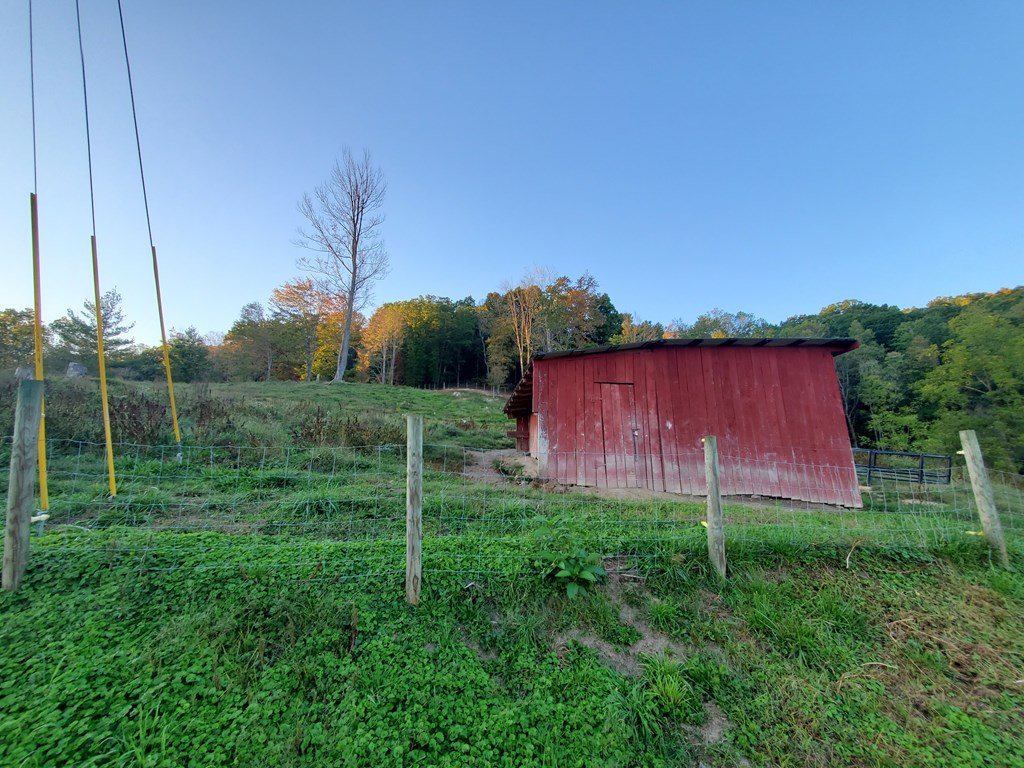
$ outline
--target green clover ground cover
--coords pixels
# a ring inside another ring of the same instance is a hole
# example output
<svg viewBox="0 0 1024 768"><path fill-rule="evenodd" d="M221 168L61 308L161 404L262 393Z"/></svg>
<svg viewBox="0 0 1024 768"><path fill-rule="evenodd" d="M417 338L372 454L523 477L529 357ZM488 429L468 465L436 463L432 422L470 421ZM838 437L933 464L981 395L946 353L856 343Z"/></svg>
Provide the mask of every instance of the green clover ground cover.
<svg viewBox="0 0 1024 768"><path fill-rule="evenodd" d="M261 766L594 766L757 765L1024 765L1024 693L1020 682L1024 645L1024 581L1018 573L991 570L980 546L937 553L859 552L847 570L840 550L733 551L731 581L718 584L697 548L668 559L629 564L633 579L607 582L571 600L562 586L523 569L476 579L426 572L421 606L407 607L401 591L402 550L390 542L310 541L213 533L187 534L122 529L80 534L77 548L56 535L35 541L26 588L0 598L0 765ZM664 640L661 650L644 649L642 637ZM621 670L615 659L633 659L635 668ZM498 542L493 553L501 556L514 542ZM721 720L720 736L707 735L716 717ZM138 551L152 550L141 570ZM383 576L351 579L360 570Z"/></svg>

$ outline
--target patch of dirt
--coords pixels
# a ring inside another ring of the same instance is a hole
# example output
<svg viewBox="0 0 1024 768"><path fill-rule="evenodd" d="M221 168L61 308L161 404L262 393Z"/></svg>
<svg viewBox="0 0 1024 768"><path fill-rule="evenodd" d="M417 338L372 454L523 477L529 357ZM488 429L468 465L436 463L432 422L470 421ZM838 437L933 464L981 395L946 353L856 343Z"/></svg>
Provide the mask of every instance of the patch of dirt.
<svg viewBox="0 0 1024 768"><path fill-rule="evenodd" d="M713 700L705 702L704 707L707 717L705 723L700 729L700 734L704 745L708 746L720 743L724 740L726 731L731 727L731 723Z"/></svg>
<svg viewBox="0 0 1024 768"><path fill-rule="evenodd" d="M466 647L473 651L481 664L485 666L497 660L497 654L492 650L484 650L476 640L469 633L462 625L458 625L458 630L461 640Z"/></svg>
<svg viewBox="0 0 1024 768"><path fill-rule="evenodd" d="M601 663L614 669L622 675L629 677L639 677L642 673L642 668L637 658L627 652L619 652L609 643L599 638L582 632L576 628L563 633L560 633L553 638L556 653L560 660L564 660L565 654L570 642L577 642L596 652Z"/></svg>
<svg viewBox="0 0 1024 768"><path fill-rule="evenodd" d="M469 460L464 465L463 476L469 479L496 485L504 485L517 482L529 483L537 476L537 460L522 452L514 449L467 451ZM499 462L510 467L522 467L522 472L520 478L515 478L501 472L494 466Z"/></svg>
<svg viewBox="0 0 1024 768"><path fill-rule="evenodd" d="M482 396L494 400L504 400L508 398L508 393L504 393L497 390L479 388L465 387L449 388L442 390L454 398L458 398L468 394Z"/></svg>
<svg viewBox="0 0 1024 768"><path fill-rule="evenodd" d="M686 647L648 625L641 611L624 598L624 593L643 583L644 579L626 566L625 558L606 558L603 564L608 573L606 588L608 599L619 608L619 621L640 632L640 639L627 648L620 651L607 641L577 629L573 629L556 635L554 639L556 653L562 657L569 642L575 641L595 651L601 662L626 676L637 677L643 673L639 658L641 654L652 655L666 655L684 658L689 654Z"/></svg>

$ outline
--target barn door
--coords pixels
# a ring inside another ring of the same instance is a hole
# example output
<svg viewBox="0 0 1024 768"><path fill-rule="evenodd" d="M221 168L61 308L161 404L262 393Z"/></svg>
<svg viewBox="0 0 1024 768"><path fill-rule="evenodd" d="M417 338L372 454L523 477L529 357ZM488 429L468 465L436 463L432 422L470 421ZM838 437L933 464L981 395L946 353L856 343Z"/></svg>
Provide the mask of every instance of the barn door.
<svg viewBox="0 0 1024 768"><path fill-rule="evenodd" d="M601 407L603 430L603 446L608 488L629 488L646 487L646 464L643 454L643 441L636 413L633 384L613 383L600 383Z"/></svg>

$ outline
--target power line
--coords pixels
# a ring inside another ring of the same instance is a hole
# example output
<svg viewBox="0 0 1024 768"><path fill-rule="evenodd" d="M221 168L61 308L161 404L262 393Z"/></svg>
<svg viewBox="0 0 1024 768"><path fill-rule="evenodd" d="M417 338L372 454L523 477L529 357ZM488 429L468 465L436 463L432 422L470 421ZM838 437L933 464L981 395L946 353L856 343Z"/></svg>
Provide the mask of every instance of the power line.
<svg viewBox="0 0 1024 768"><path fill-rule="evenodd" d="M140 139L131 70L126 38L121 0L118 0L118 7L122 38L127 74L132 111L140 173L150 246L154 245L147 191L144 173Z"/></svg>
<svg viewBox="0 0 1024 768"><path fill-rule="evenodd" d="M91 147L91 141L85 64L80 12L80 2L76 0L75 5L81 64L83 93L85 116L90 196L92 224L92 235L96 237L96 225L95 202Z"/></svg>
<svg viewBox="0 0 1024 768"><path fill-rule="evenodd" d="M33 192L38 195L37 139L36 118L35 90L34 67L34 44L33 21L33 5L32 0L29 0L29 33L30 67L31 108L32 124L33 162L33 173L34 181Z"/></svg>

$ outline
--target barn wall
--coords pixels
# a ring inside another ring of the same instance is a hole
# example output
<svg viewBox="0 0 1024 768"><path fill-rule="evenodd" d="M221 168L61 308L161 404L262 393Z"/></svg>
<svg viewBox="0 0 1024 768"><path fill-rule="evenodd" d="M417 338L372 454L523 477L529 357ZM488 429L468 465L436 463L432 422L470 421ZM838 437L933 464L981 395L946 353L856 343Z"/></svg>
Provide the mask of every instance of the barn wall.
<svg viewBox="0 0 1024 768"><path fill-rule="evenodd" d="M669 347L537 360L534 369L534 406L538 416L531 434L543 474L569 484L615 488L645 487L676 493L700 495L705 493L702 437L711 433L718 437L724 493L766 495L853 506L861 504L832 356L828 348Z"/></svg>

